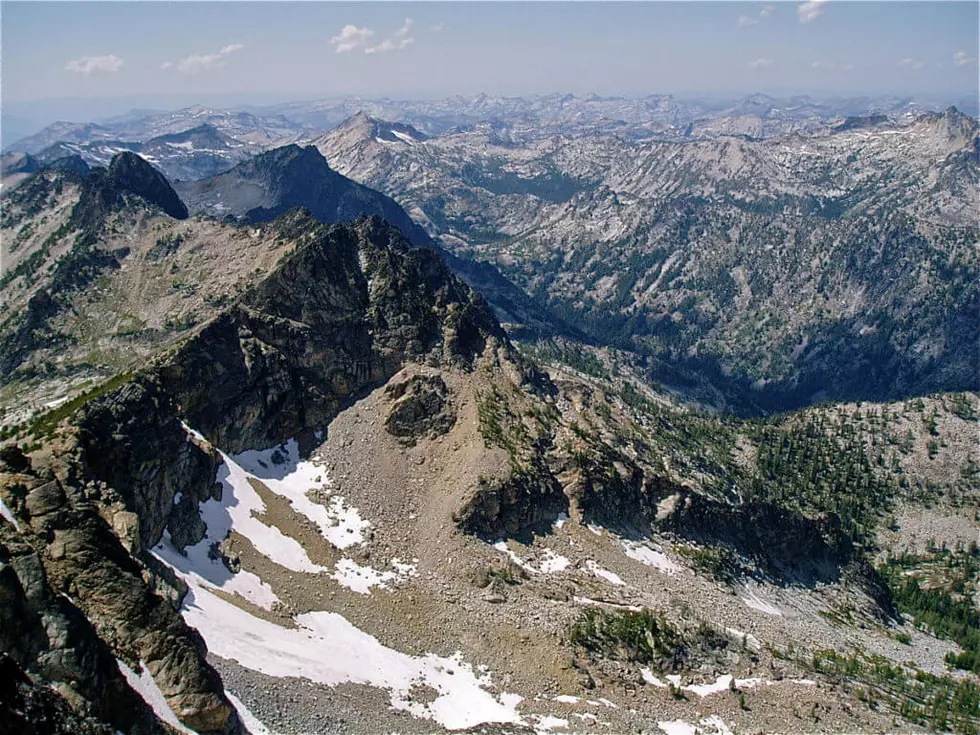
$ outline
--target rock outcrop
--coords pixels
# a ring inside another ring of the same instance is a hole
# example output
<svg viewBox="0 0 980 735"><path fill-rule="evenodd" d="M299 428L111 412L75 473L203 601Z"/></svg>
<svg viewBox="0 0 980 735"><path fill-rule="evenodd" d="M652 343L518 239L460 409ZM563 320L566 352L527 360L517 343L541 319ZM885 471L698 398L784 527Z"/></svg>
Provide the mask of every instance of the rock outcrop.
<svg viewBox="0 0 980 735"><path fill-rule="evenodd" d="M444 434L451 429L457 418L456 412L449 397L449 391L444 381L440 376L416 375L404 381L389 384L386 389L386 394L394 401L385 423L386 430L393 435L401 438L409 443L422 436L426 435L433 437Z"/></svg>

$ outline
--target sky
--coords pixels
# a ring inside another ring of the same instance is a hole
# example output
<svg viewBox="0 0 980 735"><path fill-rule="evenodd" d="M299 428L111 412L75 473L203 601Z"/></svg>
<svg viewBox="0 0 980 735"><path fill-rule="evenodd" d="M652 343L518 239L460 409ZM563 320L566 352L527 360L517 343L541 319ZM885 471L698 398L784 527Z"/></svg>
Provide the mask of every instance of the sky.
<svg viewBox="0 0 980 735"><path fill-rule="evenodd" d="M342 96L421 98L480 93L515 95L556 92L638 96L652 93L790 91L833 93L976 94L978 82L978 2L792 2L788 0L769 2L289 2L4 2L0 3L0 97L5 113L35 117L72 102L76 108L118 114L114 107L176 107L186 104L257 103Z"/></svg>

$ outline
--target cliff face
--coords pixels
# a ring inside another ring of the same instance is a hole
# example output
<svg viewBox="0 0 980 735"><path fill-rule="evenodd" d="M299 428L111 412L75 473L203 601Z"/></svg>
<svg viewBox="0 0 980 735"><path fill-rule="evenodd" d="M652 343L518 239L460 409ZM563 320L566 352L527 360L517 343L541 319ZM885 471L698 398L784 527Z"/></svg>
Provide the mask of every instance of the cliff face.
<svg viewBox="0 0 980 735"><path fill-rule="evenodd" d="M18 535L6 524L0 525L0 589L4 601L2 646L20 669L30 672L32 679L50 682L72 710L112 725L115 729L135 733L164 732L148 707L124 680L114 659L121 660L138 673L145 664L181 721L201 733L238 732L239 723L223 693L219 677L206 662L204 644L170 604L147 584L146 570L120 542L138 528L138 515L125 509L114 492L96 480L82 476L70 458L84 452L69 446L66 453L39 471L0 472L0 484L21 521Z"/></svg>

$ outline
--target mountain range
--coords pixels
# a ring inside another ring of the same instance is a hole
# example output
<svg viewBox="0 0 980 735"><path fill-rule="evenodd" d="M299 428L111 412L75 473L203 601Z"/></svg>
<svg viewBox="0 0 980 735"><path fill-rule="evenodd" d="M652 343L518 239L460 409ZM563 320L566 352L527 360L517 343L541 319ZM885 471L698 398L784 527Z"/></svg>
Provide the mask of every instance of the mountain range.
<svg viewBox="0 0 980 735"><path fill-rule="evenodd" d="M980 724L976 525L980 485L975 347L977 340L977 122L954 109L902 118L846 116L777 135L638 136L618 122L557 133L544 118L628 106L624 100L543 98L521 102L483 98L417 105L483 116L507 106L509 118L467 122L444 130L359 113L320 136L251 148L218 124L156 134L135 151L96 141L69 141L49 155L5 154L0 204L0 729L13 732L104 733L481 732L499 734L619 732L974 732ZM199 179L167 175L183 151L238 150L248 154ZM641 101L671 115L667 98Z"/></svg>

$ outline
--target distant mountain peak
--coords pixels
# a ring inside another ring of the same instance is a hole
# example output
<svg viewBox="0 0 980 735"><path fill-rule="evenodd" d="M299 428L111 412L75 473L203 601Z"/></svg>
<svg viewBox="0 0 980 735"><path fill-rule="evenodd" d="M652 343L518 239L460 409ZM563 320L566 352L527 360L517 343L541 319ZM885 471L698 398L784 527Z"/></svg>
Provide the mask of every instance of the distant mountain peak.
<svg viewBox="0 0 980 735"><path fill-rule="evenodd" d="M890 119L887 115L877 114L863 116L848 116L845 120L833 127L834 132L842 132L850 130L867 129L872 128L889 123Z"/></svg>
<svg viewBox="0 0 980 735"><path fill-rule="evenodd" d="M187 219L188 210L166 178L141 157L133 152L125 151L114 156L108 169L95 169L88 178L74 216L82 225L95 226L108 212L123 206L123 194L132 194L159 208L174 219Z"/></svg>
<svg viewBox="0 0 980 735"><path fill-rule="evenodd" d="M427 140L428 136L412 126L404 123L388 121L373 117L361 110L338 126L338 130L354 132L367 140L372 139L387 143L396 143L413 144Z"/></svg>

